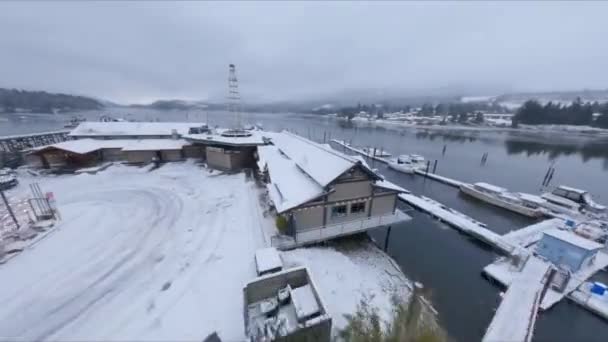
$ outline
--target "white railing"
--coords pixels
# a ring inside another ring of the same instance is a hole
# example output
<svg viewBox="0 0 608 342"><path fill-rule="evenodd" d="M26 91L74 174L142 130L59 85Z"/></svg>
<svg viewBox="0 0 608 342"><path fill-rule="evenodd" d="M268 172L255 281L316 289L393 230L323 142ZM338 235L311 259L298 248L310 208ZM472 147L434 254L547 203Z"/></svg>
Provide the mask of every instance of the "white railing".
<svg viewBox="0 0 608 342"><path fill-rule="evenodd" d="M296 244L300 244L327 240L335 237L353 234L359 232L376 227L384 226L408 220L409 216L396 209L395 213L387 214L379 216L366 217L350 221L329 225L323 227L313 228L296 232L295 240Z"/></svg>

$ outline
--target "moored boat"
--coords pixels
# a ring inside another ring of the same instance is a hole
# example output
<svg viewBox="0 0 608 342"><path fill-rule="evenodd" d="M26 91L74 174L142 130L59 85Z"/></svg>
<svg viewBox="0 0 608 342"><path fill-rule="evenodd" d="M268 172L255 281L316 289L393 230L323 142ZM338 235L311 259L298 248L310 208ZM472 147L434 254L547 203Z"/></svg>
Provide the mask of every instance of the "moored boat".
<svg viewBox="0 0 608 342"><path fill-rule="evenodd" d="M595 202L588 191L560 185L550 193L545 193L540 196L558 211L562 210L575 211L579 211L583 210L594 213L606 213L606 207Z"/></svg>
<svg viewBox="0 0 608 342"><path fill-rule="evenodd" d="M532 202L524 199L517 193L510 193L507 189L486 183L482 182L472 184L464 183L459 187L461 191L466 194L493 205L530 217L539 217L543 215L543 210Z"/></svg>

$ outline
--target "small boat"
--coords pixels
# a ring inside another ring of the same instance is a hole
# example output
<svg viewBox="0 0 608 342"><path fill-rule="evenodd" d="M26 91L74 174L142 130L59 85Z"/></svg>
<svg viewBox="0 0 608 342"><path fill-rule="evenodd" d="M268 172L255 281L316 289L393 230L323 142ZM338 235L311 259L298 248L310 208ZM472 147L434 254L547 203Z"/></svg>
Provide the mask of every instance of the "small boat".
<svg viewBox="0 0 608 342"><path fill-rule="evenodd" d="M540 196L547 201L552 210L562 212L562 210L573 211L579 211L583 210L594 213L606 213L606 206L596 203L589 192L587 191L561 185L560 185L550 193L545 193Z"/></svg>
<svg viewBox="0 0 608 342"><path fill-rule="evenodd" d="M424 169L427 167L427 163L424 157L420 155L416 154L406 154L404 155L399 155L397 159L397 162L401 163L405 163L409 162L413 167L415 169Z"/></svg>
<svg viewBox="0 0 608 342"><path fill-rule="evenodd" d="M73 117L69 122L64 125L64 128L75 128L82 122L86 121L87 120L83 118Z"/></svg>
<svg viewBox="0 0 608 342"><path fill-rule="evenodd" d="M402 160L399 159L395 160L391 160L387 163L389 168L403 173L410 174L414 174L415 172L415 168L411 161L407 160Z"/></svg>
<svg viewBox="0 0 608 342"><path fill-rule="evenodd" d="M507 189L486 183L482 182L471 184L463 183L460 187L461 191L466 194L493 205L504 208L523 215L536 218L543 216L543 210L538 205L531 201L527 197L523 197L518 193L510 193Z"/></svg>
<svg viewBox="0 0 608 342"><path fill-rule="evenodd" d="M14 172L13 172L9 169L1 169L0 172L0 189L2 190L6 190L11 188L17 185L18 181Z"/></svg>

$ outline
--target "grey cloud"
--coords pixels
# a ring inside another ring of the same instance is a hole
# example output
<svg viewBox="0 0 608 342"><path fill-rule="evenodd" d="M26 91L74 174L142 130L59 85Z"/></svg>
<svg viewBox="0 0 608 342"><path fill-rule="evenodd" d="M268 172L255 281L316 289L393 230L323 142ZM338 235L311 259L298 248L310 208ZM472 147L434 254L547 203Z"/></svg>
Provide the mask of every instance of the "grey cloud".
<svg viewBox="0 0 608 342"><path fill-rule="evenodd" d="M455 84L483 89L508 88L516 90L558 90L584 88L607 88L605 72L608 68L608 48L604 41L608 33L608 27L603 18L608 9L608 2L543 2L539 3L509 2L425 2L353 2L321 3L317 2L207 3L172 2L97 2L4 3L0 4L0 86L57 91L94 95L122 102L139 102L162 98L222 98L226 85L227 64L236 62L244 98L251 100L293 99L337 93L347 89L387 88L409 90L420 90L447 87Z"/></svg>

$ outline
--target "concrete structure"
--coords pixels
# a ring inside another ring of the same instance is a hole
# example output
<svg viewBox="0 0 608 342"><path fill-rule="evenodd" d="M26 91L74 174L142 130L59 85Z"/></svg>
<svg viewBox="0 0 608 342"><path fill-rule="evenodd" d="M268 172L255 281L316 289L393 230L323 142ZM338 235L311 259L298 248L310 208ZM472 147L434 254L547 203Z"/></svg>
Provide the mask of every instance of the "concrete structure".
<svg viewBox="0 0 608 342"><path fill-rule="evenodd" d="M251 341L312 342L329 342L331 337L331 329L332 321L307 268L299 267L260 277L248 283L243 289L244 301L245 333Z"/></svg>
<svg viewBox="0 0 608 342"><path fill-rule="evenodd" d="M207 163L210 167L222 170L239 170L245 168L253 168L255 165L257 146L261 146L266 144L265 136L267 132L241 130L242 134L231 134L232 130L219 129L198 134L187 134L182 137L192 143L193 147L204 149L204 153Z"/></svg>
<svg viewBox="0 0 608 342"><path fill-rule="evenodd" d="M571 232L557 229L553 229L544 232L542 237L536 247L536 253L554 264L554 265L567 268L570 272L576 272L582 268L590 266L594 262L597 252L604 247L600 244L595 242L581 237Z"/></svg>
<svg viewBox="0 0 608 342"><path fill-rule="evenodd" d="M284 233L293 238L292 244L285 245L277 244L279 248L313 243L337 237L361 232L371 228L391 225L400 222L406 221L410 218L397 209L397 195L405 190L385 180L370 169L364 161L338 152L324 145L318 144L288 132L268 133L273 145L258 147L259 160L258 165L267 184L268 193L277 212L286 222Z"/></svg>

